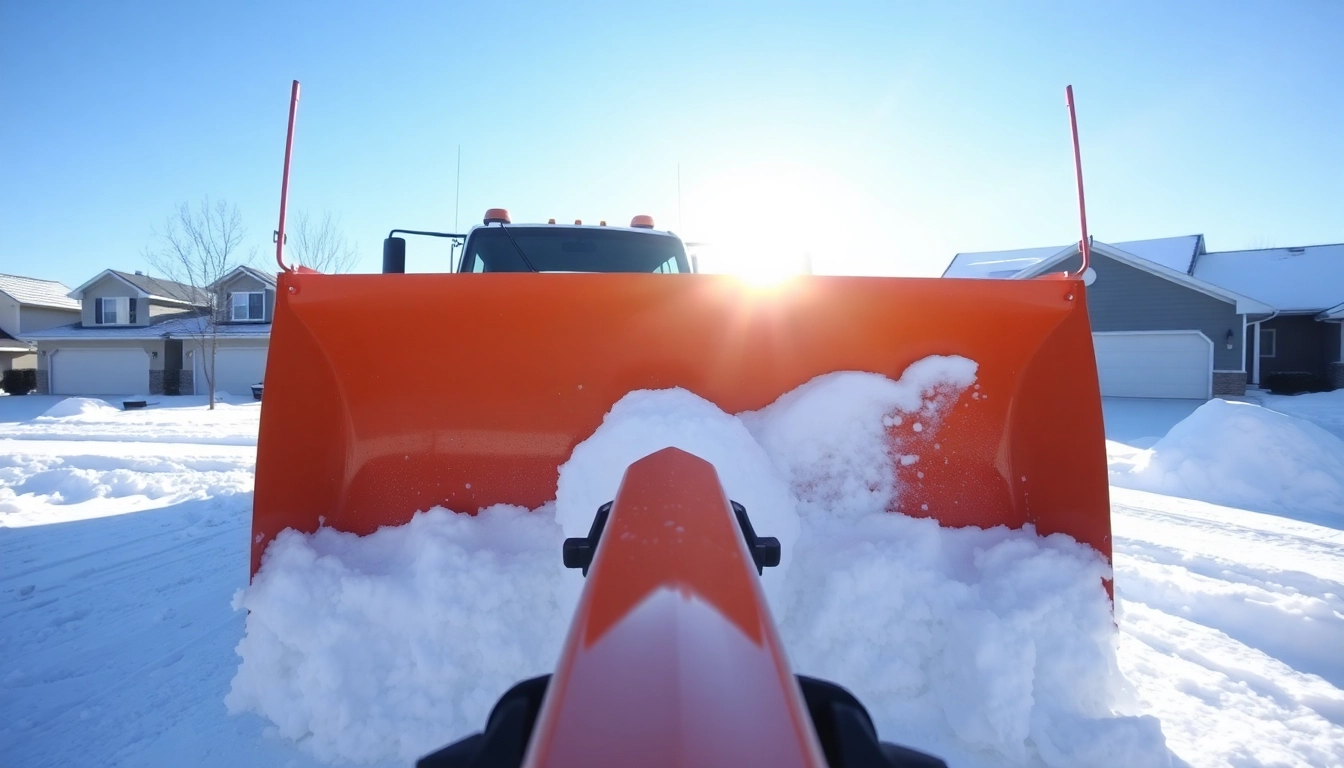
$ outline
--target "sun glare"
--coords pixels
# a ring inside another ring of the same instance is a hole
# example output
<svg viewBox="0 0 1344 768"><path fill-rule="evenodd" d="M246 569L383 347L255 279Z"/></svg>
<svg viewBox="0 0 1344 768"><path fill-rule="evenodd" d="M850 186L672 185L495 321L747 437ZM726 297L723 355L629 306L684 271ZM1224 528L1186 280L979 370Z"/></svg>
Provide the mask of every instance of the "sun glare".
<svg viewBox="0 0 1344 768"><path fill-rule="evenodd" d="M835 182L812 170L790 167L773 167L762 170L725 174L710 179L694 193L696 240L704 243L698 250L703 271L735 274L754 285L777 285L792 276L810 272L817 251L828 247L828 234L834 233L836 223L844 220L843 199Z"/></svg>

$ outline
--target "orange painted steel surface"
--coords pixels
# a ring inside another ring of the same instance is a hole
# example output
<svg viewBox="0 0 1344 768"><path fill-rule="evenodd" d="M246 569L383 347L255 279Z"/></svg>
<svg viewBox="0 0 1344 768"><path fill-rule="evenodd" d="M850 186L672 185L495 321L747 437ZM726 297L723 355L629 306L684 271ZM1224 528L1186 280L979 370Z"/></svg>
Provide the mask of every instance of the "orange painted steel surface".
<svg viewBox="0 0 1344 768"><path fill-rule="evenodd" d="M760 408L820 374L856 369L898 378L909 364L930 355L961 355L978 362L978 391L964 393L937 430L902 434L919 463L895 466L903 489L892 511L935 518L947 526L1036 525L1040 534L1064 532L1110 556L1110 524L1103 430L1095 362L1082 282L1064 279L1026 281L808 276L772 289L755 289L728 275L494 274L280 275L259 436L251 568L254 574L266 545L285 527L311 533L321 524L363 535L437 505L468 513L499 502L535 507L555 497L558 469L577 443L591 436L613 404L631 390L684 387L731 413Z"/></svg>
<svg viewBox="0 0 1344 768"><path fill-rule="evenodd" d="M825 760L760 587L757 573L713 465L688 453L668 447L630 465L618 491L523 764L529 768L581 766L825 766Z"/></svg>

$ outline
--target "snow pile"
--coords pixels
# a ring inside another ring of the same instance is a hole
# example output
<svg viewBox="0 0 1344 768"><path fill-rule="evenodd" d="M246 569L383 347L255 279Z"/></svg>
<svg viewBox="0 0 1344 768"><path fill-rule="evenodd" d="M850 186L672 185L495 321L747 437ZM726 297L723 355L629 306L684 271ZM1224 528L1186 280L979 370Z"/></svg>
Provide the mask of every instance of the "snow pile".
<svg viewBox="0 0 1344 768"><path fill-rule="evenodd" d="M180 450L173 457L136 455L136 450L124 447L118 456L80 455L49 456L50 444L16 442L9 453L0 452L0 527L15 527L72 521L159 507L194 499L216 498L251 493L253 485L254 458L243 455L201 455L205 449Z"/></svg>
<svg viewBox="0 0 1344 768"><path fill-rule="evenodd" d="M213 410L208 410L206 397L183 396L159 398L150 408L123 410L97 398L67 398L56 402L38 417L25 420L5 421L5 413L0 413L0 439L177 443L232 445L256 445L260 403L249 399L217 404Z"/></svg>
<svg viewBox="0 0 1344 768"><path fill-rule="evenodd" d="M119 411L102 399L83 397L71 397L63 400L45 411L40 418L61 418L99 416L106 416Z"/></svg>
<svg viewBox="0 0 1344 768"><path fill-rule="evenodd" d="M1309 421L1344 440L1344 388L1329 392L1307 393L1291 396L1283 396L1261 393L1259 397L1260 404L1269 409Z"/></svg>
<svg viewBox="0 0 1344 768"><path fill-rule="evenodd" d="M1207 501L1240 508L1312 519L1329 524L1344 521L1344 442L1315 424L1254 405L1213 399L1171 429L1152 449L1111 463L1112 485Z"/></svg>
<svg viewBox="0 0 1344 768"><path fill-rule="evenodd" d="M1168 759L1161 727L1156 718L1117 716L1128 710L1128 692L1116 666L1114 620L1100 583L1111 571L1099 553L1061 534L1040 538L1030 529L942 529L933 520L877 513L855 521L831 518L820 512L805 517L789 585L794 602L780 628L797 671L834 680L850 688L869 709L883 739L912 745L950 759L970 746L1021 763L1038 759L1051 766L1167 765Z"/></svg>
<svg viewBox="0 0 1344 768"><path fill-rule="evenodd" d="M560 566L561 538L586 534L597 506L612 499L626 465L665 446L677 446L713 462L730 497L746 506L759 533L780 538L785 558L762 581L797 671L826 677L853 689L871 710L882 736L936 752L949 760L1005 759L1062 766L1166 765L1168 754L1156 719L1117 716L1125 697L1114 654L1115 629L1102 581L1110 571L1098 553L1063 536L1038 537L1031 531L953 529L885 512L900 491L895 477L904 442L936 435L940 414L975 383L975 363L959 358L930 358L911 367L898 383L864 372L821 376L759 411L731 416L686 390L632 392L620 401L561 469L556 503L533 511L494 507L473 518L437 509L362 539L325 529L311 536L285 532L268 548L260 575L235 602L250 611L239 653L243 660L227 700L231 712L256 711L325 760L411 759L481 728L497 696L518 679L552 670L583 581Z"/></svg>
<svg viewBox="0 0 1344 768"><path fill-rule="evenodd" d="M684 389L659 391L639 391L628 394L614 406L594 435L576 446L569 461L561 467L557 488L556 517L567 537L587 536L597 508L614 498L626 468L636 460L672 445L712 463L729 498L745 506L757 531L781 540L781 566L764 573L761 584L773 603L778 604L779 592L800 527L788 483L775 469L770 456L757 444L741 421Z"/></svg>
<svg viewBox="0 0 1344 768"><path fill-rule="evenodd" d="M551 515L502 506L486 509L474 518L438 509L416 515L411 522L363 538L325 528L310 536L283 531L267 549L265 564L251 586L234 599L235 609L248 609L247 632L236 651L244 660L225 700L230 712L255 711L272 720L282 737L304 741L319 759L364 762L393 757L411 761L473 730L479 730L498 697L520 679L552 671L578 591L565 576L560 558L562 534Z"/></svg>

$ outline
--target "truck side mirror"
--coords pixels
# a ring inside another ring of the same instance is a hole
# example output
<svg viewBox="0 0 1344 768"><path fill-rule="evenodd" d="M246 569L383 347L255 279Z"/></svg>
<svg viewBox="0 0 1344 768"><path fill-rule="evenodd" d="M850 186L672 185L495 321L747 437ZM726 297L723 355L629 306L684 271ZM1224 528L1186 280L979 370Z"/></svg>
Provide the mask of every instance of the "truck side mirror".
<svg viewBox="0 0 1344 768"><path fill-rule="evenodd" d="M396 237L389 237L384 240L382 273L386 274L405 273L406 242L404 238Z"/></svg>

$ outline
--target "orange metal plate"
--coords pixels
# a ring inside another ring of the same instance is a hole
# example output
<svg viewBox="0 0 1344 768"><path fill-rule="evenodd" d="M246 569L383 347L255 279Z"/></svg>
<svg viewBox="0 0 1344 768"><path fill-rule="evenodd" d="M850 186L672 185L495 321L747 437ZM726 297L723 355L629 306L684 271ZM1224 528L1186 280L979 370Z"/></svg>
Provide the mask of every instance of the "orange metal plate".
<svg viewBox="0 0 1344 768"><path fill-rule="evenodd" d="M805 276L773 290L755 289L729 276L598 274L440 274L344 275L286 274L280 276L260 427L251 566L254 574L266 545L286 526L307 533L322 524L363 535L437 505L468 513L497 502L535 507L555 497L558 469L576 444L591 435L614 403L630 390L684 387L731 413L760 408L816 376L840 370L869 371L897 379L908 365L929 355L962 355L979 363L980 400L965 394L936 433L944 460L897 468L903 488L897 511L954 526L1036 525L1041 534L1064 532L1110 556L1110 532L1103 430L1094 356L1082 285L1076 280L1007 281Z"/></svg>

